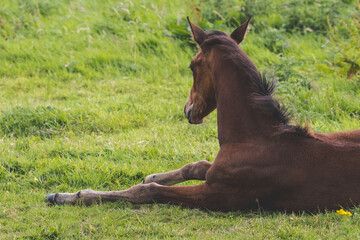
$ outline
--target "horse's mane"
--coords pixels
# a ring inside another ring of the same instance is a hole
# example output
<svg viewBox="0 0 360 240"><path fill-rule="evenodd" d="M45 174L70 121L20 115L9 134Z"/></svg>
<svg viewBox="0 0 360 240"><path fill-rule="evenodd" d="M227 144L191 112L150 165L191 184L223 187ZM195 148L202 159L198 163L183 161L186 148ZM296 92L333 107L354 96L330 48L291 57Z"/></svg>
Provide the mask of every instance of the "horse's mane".
<svg viewBox="0 0 360 240"><path fill-rule="evenodd" d="M266 77L264 72L258 81L252 81L254 88L255 92L252 96L253 102L255 107L265 112L270 114L275 117L280 124L282 130L286 130L288 132L295 132L306 136L310 136L309 130L308 126L303 127L298 125L290 125L289 123L290 121L291 111L283 105L279 103L277 99L272 96L276 87L276 80L277 79L273 78L269 81Z"/></svg>
<svg viewBox="0 0 360 240"><path fill-rule="evenodd" d="M279 103L277 99L272 96L276 87L276 78L267 79L264 73L261 75L251 61L244 52L242 52L236 43L226 34L220 31L211 31L207 33L207 38L200 47L205 52L215 46L222 50L221 51L225 60L233 62L237 68L248 71L249 78L254 92L251 96L253 106L266 114L273 116L279 123L279 128L288 132L295 132L303 135L310 136L309 130L307 127L295 126L289 124L291 112L289 110Z"/></svg>

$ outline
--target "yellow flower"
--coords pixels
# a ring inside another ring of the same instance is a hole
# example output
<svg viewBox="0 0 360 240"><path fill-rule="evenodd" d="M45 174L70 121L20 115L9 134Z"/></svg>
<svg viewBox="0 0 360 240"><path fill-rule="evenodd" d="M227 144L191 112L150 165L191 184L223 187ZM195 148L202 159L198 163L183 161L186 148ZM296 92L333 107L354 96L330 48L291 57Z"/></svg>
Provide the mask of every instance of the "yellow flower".
<svg viewBox="0 0 360 240"><path fill-rule="evenodd" d="M338 210L336 212L341 215L347 216L351 216L352 215L351 212L345 211L342 209Z"/></svg>

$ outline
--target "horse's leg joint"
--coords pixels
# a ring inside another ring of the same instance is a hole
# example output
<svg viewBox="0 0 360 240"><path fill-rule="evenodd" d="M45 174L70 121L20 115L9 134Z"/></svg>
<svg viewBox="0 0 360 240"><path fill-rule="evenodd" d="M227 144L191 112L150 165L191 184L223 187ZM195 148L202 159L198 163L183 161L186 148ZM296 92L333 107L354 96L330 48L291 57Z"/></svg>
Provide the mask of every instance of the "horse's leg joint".
<svg viewBox="0 0 360 240"><path fill-rule="evenodd" d="M156 182L157 181L156 177L157 179L157 174L152 174L146 177L145 178L142 183L145 184L153 182Z"/></svg>
<svg viewBox="0 0 360 240"><path fill-rule="evenodd" d="M188 164L181 168L181 174L184 179L189 180L191 179L204 180L207 171L210 167L211 165L212 164L207 161L203 160L198 162Z"/></svg>
<svg viewBox="0 0 360 240"><path fill-rule="evenodd" d="M197 162L188 164L179 169L172 171L164 173L153 174L146 177L142 183L145 184L152 183L150 182L155 182L162 185L166 185L168 186L185 181L194 179L199 180L205 180L205 176L208 169L210 168L211 164L210 162L204 160Z"/></svg>

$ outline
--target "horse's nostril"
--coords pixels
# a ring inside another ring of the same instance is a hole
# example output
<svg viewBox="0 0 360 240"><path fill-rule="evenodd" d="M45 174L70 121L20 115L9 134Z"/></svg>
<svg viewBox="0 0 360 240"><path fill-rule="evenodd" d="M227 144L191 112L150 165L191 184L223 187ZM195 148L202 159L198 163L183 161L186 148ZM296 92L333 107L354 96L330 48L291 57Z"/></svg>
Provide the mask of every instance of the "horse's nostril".
<svg viewBox="0 0 360 240"><path fill-rule="evenodd" d="M191 119L190 121L191 113L191 108L189 108L186 114L186 116L190 123Z"/></svg>

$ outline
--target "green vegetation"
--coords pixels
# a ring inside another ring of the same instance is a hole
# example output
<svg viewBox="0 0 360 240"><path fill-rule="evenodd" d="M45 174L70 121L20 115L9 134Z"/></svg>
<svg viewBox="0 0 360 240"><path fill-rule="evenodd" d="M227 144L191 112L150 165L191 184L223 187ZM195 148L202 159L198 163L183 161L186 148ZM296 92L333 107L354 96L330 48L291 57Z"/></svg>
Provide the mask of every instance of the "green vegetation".
<svg viewBox="0 0 360 240"><path fill-rule="evenodd" d="M242 46L259 69L278 79L277 97L293 111L294 122L310 122L313 130L325 132L360 128L359 22L360 10L355 0L310 0L304 1L288 0L166 1L128 0L124 1L100 0L53 1L47 0L2 0L0 8L0 239L77 239L146 238L263 239L354 239L360 236L360 208L350 209L352 217L342 216L334 212L314 214L290 214L263 212L245 212L221 213L184 209L177 206L155 205L138 206L120 202L87 207L47 206L43 197L50 192L74 192L80 189L111 190L125 189L140 182L146 175L172 170L191 162L206 159L212 161L218 150L216 123L216 113L211 114L202 126L188 125L183 113L183 107L192 83L191 71L187 67L197 48L190 40L190 33L185 19L187 15L203 28L223 30L228 33L250 15L254 16L249 33Z"/></svg>

